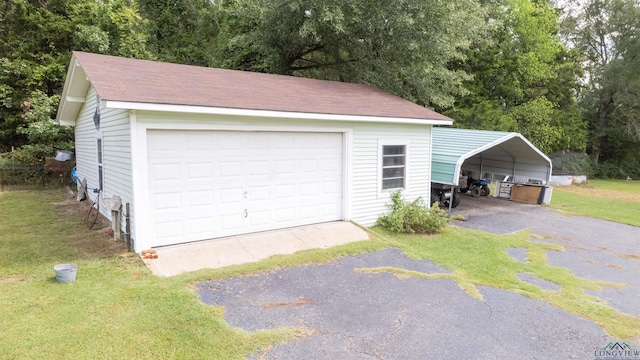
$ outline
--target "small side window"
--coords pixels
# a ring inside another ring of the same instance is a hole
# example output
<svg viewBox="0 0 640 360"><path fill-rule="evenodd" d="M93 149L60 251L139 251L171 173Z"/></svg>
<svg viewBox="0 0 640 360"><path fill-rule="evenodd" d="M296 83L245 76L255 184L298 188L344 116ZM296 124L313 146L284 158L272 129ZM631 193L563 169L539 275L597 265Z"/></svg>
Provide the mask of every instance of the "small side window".
<svg viewBox="0 0 640 360"><path fill-rule="evenodd" d="M98 174L98 188L101 192L104 188L103 173L103 144L102 133L98 132L96 135L96 146Z"/></svg>
<svg viewBox="0 0 640 360"><path fill-rule="evenodd" d="M406 145L382 145L382 190L403 189L406 187Z"/></svg>

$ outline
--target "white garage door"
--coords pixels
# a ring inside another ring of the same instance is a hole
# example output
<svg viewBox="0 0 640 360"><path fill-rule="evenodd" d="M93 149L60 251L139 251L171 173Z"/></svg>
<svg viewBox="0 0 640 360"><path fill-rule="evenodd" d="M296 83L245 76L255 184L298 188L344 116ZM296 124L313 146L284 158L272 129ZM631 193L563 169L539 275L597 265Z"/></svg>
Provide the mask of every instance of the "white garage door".
<svg viewBox="0 0 640 360"><path fill-rule="evenodd" d="M337 220L342 220L343 162L343 137L341 133L254 132L148 130L148 158L150 203L153 226L153 246L159 246L273 229Z"/></svg>

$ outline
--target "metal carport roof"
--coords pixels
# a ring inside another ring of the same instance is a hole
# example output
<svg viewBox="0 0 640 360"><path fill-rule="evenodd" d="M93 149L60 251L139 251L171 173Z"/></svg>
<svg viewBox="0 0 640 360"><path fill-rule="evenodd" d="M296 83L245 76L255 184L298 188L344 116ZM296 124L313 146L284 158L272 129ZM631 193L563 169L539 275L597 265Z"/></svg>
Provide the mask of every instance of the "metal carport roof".
<svg viewBox="0 0 640 360"><path fill-rule="evenodd" d="M482 177L484 173L491 173L503 175L510 175L516 182L540 181L544 184L548 184L551 174L552 164L550 159L523 136L519 133L437 127L433 127L432 136L432 153L431 182L453 185L458 185L458 180L461 170L474 171Z"/></svg>

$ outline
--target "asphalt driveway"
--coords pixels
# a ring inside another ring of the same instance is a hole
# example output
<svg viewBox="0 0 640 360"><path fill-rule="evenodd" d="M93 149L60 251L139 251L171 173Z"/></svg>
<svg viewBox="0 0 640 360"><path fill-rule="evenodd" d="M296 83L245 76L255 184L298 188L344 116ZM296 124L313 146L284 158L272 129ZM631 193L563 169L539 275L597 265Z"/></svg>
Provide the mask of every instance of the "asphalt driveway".
<svg viewBox="0 0 640 360"><path fill-rule="evenodd" d="M287 326L303 326L313 333L304 339L275 346L265 354L255 354L253 358L282 359L595 359L594 350L619 340L609 337L597 324L545 303L510 292L489 287L478 287L485 301L474 299L459 288L455 281L446 279L430 280L411 278L402 280L388 273L357 273L358 268L390 266L430 273L449 271L429 261L408 259L399 249L390 248L381 251L342 258L329 263L290 268L259 275L199 283L198 292L203 302L226 307L225 318L231 325L251 331ZM628 284L632 286L624 289L605 288L602 292L590 291L621 311L640 318L640 228L582 217L568 217L541 206L520 204L490 197L475 199L465 196L454 214L466 214L467 221L457 221L455 225L503 234L526 228L546 237L533 240L563 244L566 252L547 251L549 264L566 267L579 277ZM509 254L518 260L524 255L514 252ZM626 341L636 350L639 344ZM549 284L535 284L543 287Z"/></svg>

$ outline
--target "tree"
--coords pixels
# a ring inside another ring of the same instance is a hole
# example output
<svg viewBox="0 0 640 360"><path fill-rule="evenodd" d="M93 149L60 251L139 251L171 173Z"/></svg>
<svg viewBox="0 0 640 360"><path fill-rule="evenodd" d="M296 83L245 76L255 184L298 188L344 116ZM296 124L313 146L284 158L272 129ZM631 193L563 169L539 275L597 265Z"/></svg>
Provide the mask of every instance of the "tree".
<svg viewBox="0 0 640 360"><path fill-rule="evenodd" d="M590 137L589 148L594 164L609 162L622 173L634 173L640 176L640 73L640 25L638 21L640 14L640 4L635 0L587 0L579 6L567 8L564 26L566 40L581 53L585 69L585 88L581 95L580 102L585 111L585 116L589 123Z"/></svg>
<svg viewBox="0 0 640 360"><path fill-rule="evenodd" d="M235 0L224 5L220 49L221 65L228 68L370 84L422 105L451 106L456 96L466 92L461 83L469 77L465 72L447 68L448 61L463 59L470 44L481 37L485 29L483 8L475 0L431 1L427 2L418 0L396 1L389 0L374 2L359 0Z"/></svg>
<svg viewBox="0 0 640 360"><path fill-rule="evenodd" d="M25 124L21 127L17 129L17 133L27 137L28 143L21 147L22 152L27 161L34 163L52 154L57 150L73 150L74 146L73 140L73 128L57 125L52 118L55 116L59 100L59 95L48 96L41 91L36 90L29 96L23 104L23 112L22 116Z"/></svg>
<svg viewBox="0 0 640 360"><path fill-rule="evenodd" d="M76 0L72 1L62 0L34 1L11 0L0 3L0 89L0 153L14 147L19 148L35 140L33 136L36 126L29 119L29 111L25 111L26 103L30 109L43 109L57 106L58 96L61 91L72 50L82 50L117 55L146 58L150 56L145 47L146 36L142 30L144 23L137 13L134 0L88 1ZM51 136L58 136L57 130L49 126L40 126L39 130L52 132ZM36 123L45 124L41 118ZM70 141L71 133L65 132Z"/></svg>
<svg viewBox="0 0 640 360"><path fill-rule="evenodd" d="M465 82L469 94L458 99L453 109L440 109L456 120L455 126L470 128L521 132L543 151L550 152L565 149L584 150L586 143L586 128L575 100L575 90L580 72L576 54L563 46L558 35L558 14L547 1L515 0L487 3L491 10L486 21L493 26L488 38L478 41L469 52L467 61L453 63L451 68L462 70L472 75L472 79Z"/></svg>
<svg viewBox="0 0 640 360"><path fill-rule="evenodd" d="M207 0L138 0L142 14L149 23L148 29L149 37L147 48L153 52L158 60L175 63L204 66L211 66L216 64L216 41L219 28L218 10L213 1Z"/></svg>

